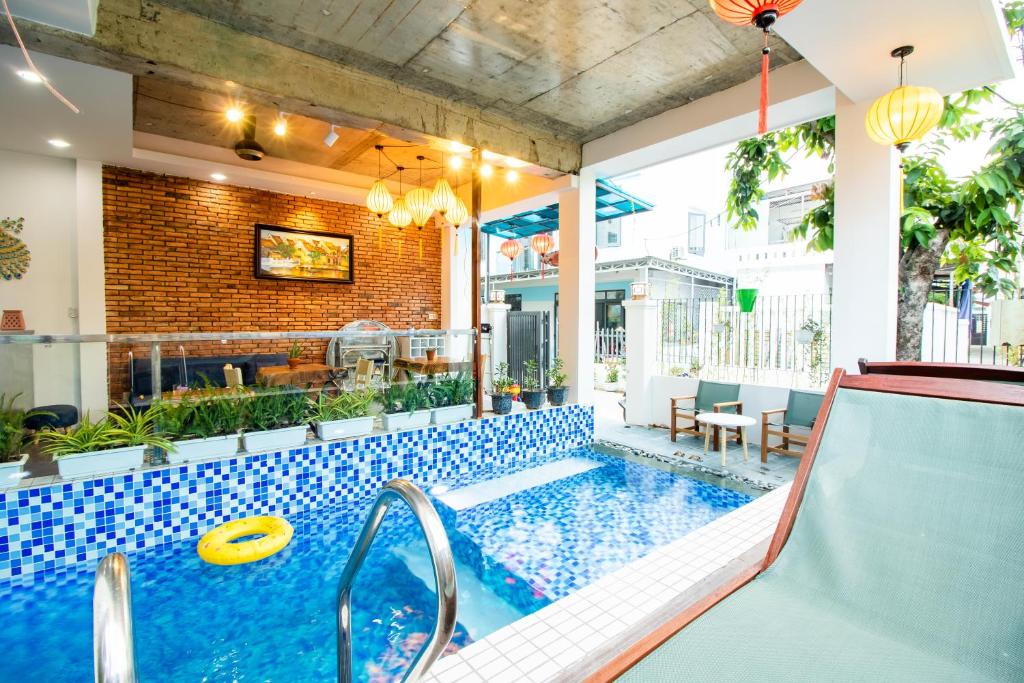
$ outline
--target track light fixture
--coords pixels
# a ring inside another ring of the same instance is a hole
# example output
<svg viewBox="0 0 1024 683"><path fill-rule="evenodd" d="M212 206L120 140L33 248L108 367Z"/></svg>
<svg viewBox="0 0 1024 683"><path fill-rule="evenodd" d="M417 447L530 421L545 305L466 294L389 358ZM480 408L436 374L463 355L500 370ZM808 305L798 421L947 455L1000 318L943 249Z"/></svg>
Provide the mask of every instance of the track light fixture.
<svg viewBox="0 0 1024 683"><path fill-rule="evenodd" d="M329 133L325 136L324 140L324 144L328 147L332 147L338 140L340 136L336 131L336 126L333 124L331 124Z"/></svg>

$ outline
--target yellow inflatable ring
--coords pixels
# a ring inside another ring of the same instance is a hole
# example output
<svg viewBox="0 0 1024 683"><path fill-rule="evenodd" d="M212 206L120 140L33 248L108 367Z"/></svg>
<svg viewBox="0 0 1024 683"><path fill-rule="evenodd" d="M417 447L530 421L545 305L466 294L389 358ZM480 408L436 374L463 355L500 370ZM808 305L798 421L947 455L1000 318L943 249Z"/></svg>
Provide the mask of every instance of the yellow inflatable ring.
<svg viewBox="0 0 1024 683"><path fill-rule="evenodd" d="M198 544L197 549L199 556L208 563L220 565L233 565L257 561L275 554L288 545L293 535L293 527L284 518L268 516L260 516L230 521L215 528L204 535ZM257 534L261 537L238 543L233 543L236 539Z"/></svg>

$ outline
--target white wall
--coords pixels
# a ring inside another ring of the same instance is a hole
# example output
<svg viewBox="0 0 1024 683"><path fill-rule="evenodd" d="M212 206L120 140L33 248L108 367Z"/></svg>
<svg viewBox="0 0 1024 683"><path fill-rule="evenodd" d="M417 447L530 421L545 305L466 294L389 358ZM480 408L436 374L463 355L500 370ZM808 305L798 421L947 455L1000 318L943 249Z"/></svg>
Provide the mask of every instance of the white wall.
<svg viewBox="0 0 1024 683"><path fill-rule="evenodd" d="M29 270L21 280L0 281L0 309L23 309L27 327L39 334L103 333L105 329L102 238L102 177L99 163L0 151L0 216L24 217L25 225L20 237L33 255ZM24 391L34 405L66 403L89 409L106 408L106 370L105 349L79 349L78 345L55 344L35 347L32 354L32 380L30 386L5 387L0 380L0 392ZM83 386L81 368L85 357L87 384ZM85 316L83 330L79 323L83 312Z"/></svg>

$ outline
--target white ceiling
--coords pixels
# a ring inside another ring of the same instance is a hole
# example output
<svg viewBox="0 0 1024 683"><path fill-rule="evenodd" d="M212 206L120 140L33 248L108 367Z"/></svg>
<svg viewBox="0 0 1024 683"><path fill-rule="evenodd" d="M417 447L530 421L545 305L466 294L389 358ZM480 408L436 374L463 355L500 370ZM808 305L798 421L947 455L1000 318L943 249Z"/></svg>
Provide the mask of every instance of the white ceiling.
<svg viewBox="0 0 1024 683"><path fill-rule="evenodd" d="M26 67L21 53L16 47L0 46L0 126L0 148L27 153L102 161L130 155L132 142L132 77L127 74L32 52L32 59L50 82L81 110L77 115L59 101L40 83L28 83L15 74ZM53 138L61 138L72 144L67 149L56 149L46 142Z"/></svg>
<svg viewBox="0 0 1024 683"><path fill-rule="evenodd" d="M908 59L910 84L934 87L945 95L1014 77L1014 62L1009 53L1007 36L997 0L806 0L802 5L777 23L777 32L843 93L855 102L872 100L898 84L898 62L890 56L891 50L902 45L914 45L917 51Z"/></svg>
<svg viewBox="0 0 1024 683"><path fill-rule="evenodd" d="M97 11L99 0L8 0L8 6L14 16L55 27L91 36L95 33Z"/></svg>

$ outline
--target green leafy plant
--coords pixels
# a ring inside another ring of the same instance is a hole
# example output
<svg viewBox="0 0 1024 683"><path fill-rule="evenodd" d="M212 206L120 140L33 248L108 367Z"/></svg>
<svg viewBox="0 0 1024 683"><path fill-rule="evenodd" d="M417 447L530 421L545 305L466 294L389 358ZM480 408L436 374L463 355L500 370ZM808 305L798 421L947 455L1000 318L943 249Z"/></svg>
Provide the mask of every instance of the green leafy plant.
<svg viewBox="0 0 1024 683"><path fill-rule="evenodd" d="M293 342L289 350L288 355L289 358L294 359L300 358L302 354L302 350L297 342Z"/></svg>
<svg viewBox="0 0 1024 683"><path fill-rule="evenodd" d="M497 365L494 374L492 382L492 392L496 395L511 393L515 382L508 374L508 364L503 362Z"/></svg>
<svg viewBox="0 0 1024 683"><path fill-rule="evenodd" d="M292 244L285 242L281 242L274 247L273 249L281 259L291 259L297 252L297 248Z"/></svg>
<svg viewBox="0 0 1024 683"><path fill-rule="evenodd" d="M606 370L606 382L610 384L614 384L618 382L620 378L620 371L621 365L619 359L607 359L604 363Z"/></svg>
<svg viewBox="0 0 1024 683"><path fill-rule="evenodd" d="M524 371L523 378L523 391L539 391L541 387L540 382L540 373L538 363L532 359L524 361L523 366Z"/></svg>
<svg viewBox="0 0 1024 683"><path fill-rule="evenodd" d="M323 392L314 399L310 399L307 409L309 420L316 423L329 422L339 420L365 417L370 415L373 404L377 399L377 392L370 389L364 389L348 392L343 392L333 397Z"/></svg>
<svg viewBox="0 0 1024 683"><path fill-rule="evenodd" d="M304 391L291 387L286 387L282 389L264 389L252 394L243 404L243 426L248 431L263 431L305 424L307 401Z"/></svg>
<svg viewBox="0 0 1024 683"><path fill-rule="evenodd" d="M157 404L159 409L156 415L156 426L158 432L174 440L207 438L238 433L242 429L244 404L245 400L242 390L227 393L214 390L209 385L204 389L194 390L176 402L167 401Z"/></svg>
<svg viewBox="0 0 1024 683"><path fill-rule="evenodd" d="M690 377L697 377L702 369L702 365L698 359L694 358L690 361L688 373Z"/></svg>
<svg viewBox="0 0 1024 683"><path fill-rule="evenodd" d="M549 381L549 386L553 388L560 388L564 386L567 379L567 375L564 371L564 360L560 357L556 357L553 361L548 377Z"/></svg>
<svg viewBox="0 0 1024 683"><path fill-rule="evenodd" d="M0 462L18 459L21 454L25 445L29 442L27 431L24 426L25 420L32 416L53 415L44 411L31 411L27 412L14 406L21 394L16 394L10 397L0 393Z"/></svg>
<svg viewBox="0 0 1024 683"><path fill-rule="evenodd" d="M474 402L475 381L464 373L460 372L456 375L446 377L434 383L430 388L433 405L437 407L446 407L464 405Z"/></svg>
<svg viewBox="0 0 1024 683"><path fill-rule="evenodd" d="M87 414L78 425L65 432L48 429L42 431L38 437L44 451L56 458L74 454L133 446L148 446L168 449L172 447L171 442L165 437L155 433L156 420L159 409L151 408L139 411L131 407L118 406L116 411L109 412L104 419L92 422Z"/></svg>
<svg viewBox="0 0 1024 683"><path fill-rule="evenodd" d="M427 387L413 382L393 384L383 389L380 395L386 413L393 414L404 412L410 413L431 407L431 397Z"/></svg>

